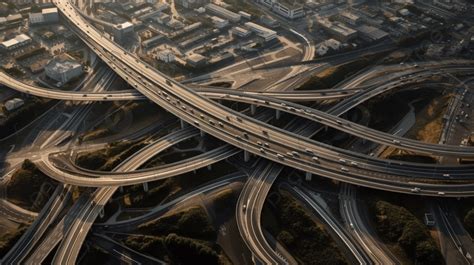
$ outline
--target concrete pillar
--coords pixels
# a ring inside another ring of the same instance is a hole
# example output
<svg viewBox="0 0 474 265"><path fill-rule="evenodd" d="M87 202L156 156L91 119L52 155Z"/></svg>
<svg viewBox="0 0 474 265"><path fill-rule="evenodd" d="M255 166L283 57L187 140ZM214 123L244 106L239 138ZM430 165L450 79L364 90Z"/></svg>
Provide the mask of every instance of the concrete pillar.
<svg viewBox="0 0 474 265"><path fill-rule="evenodd" d="M143 184L143 190L146 192L148 192L149 189L148 184L149 183L145 182Z"/></svg>
<svg viewBox="0 0 474 265"><path fill-rule="evenodd" d="M276 120L279 120L281 116L281 111L277 109L276 112Z"/></svg>
<svg viewBox="0 0 474 265"><path fill-rule="evenodd" d="M310 172L306 172L305 175L305 180L307 181L311 181L312 179L312 174Z"/></svg>
<svg viewBox="0 0 474 265"><path fill-rule="evenodd" d="M185 127L185 121L181 119L180 122L181 125L181 129L184 129Z"/></svg>
<svg viewBox="0 0 474 265"><path fill-rule="evenodd" d="M207 166L207 168L210 172L212 169L212 165L211 164Z"/></svg>
<svg viewBox="0 0 474 265"><path fill-rule="evenodd" d="M324 126L324 131L327 132L328 130L328 126Z"/></svg>
<svg viewBox="0 0 474 265"><path fill-rule="evenodd" d="M102 218L106 215L105 214L104 208L101 208L99 215L100 218Z"/></svg>
<svg viewBox="0 0 474 265"><path fill-rule="evenodd" d="M195 170L193 170L193 174L196 174L198 172Z"/></svg>
<svg viewBox="0 0 474 265"><path fill-rule="evenodd" d="M244 162L248 162L250 159L250 153L248 151L244 150Z"/></svg>
<svg viewBox="0 0 474 265"><path fill-rule="evenodd" d="M123 186L120 186L119 189L120 193L123 193L124 191Z"/></svg>
<svg viewBox="0 0 474 265"><path fill-rule="evenodd" d="M200 130L200 136L203 137L205 136L205 132L202 130Z"/></svg>
<svg viewBox="0 0 474 265"><path fill-rule="evenodd" d="M251 113L251 115L255 115L256 109L257 106L252 104L250 107Z"/></svg>

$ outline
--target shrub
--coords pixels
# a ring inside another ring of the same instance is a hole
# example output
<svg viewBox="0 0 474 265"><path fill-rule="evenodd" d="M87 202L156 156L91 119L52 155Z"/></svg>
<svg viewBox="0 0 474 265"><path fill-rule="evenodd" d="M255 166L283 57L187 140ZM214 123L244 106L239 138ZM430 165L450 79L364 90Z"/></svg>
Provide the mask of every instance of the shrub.
<svg viewBox="0 0 474 265"><path fill-rule="evenodd" d="M167 216L139 225L138 230L144 233L154 235L166 235L170 233L175 233L183 236L206 239L214 239L216 236L216 232L209 220L206 213L202 207L198 206L199 207L193 207L179 212L172 215Z"/></svg>

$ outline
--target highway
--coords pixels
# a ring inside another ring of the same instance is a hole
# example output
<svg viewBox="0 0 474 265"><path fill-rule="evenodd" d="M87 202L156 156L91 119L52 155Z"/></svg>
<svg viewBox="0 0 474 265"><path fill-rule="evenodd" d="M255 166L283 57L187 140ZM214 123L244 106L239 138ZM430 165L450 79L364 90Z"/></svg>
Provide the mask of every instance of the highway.
<svg viewBox="0 0 474 265"><path fill-rule="evenodd" d="M374 231L367 227L367 223L361 218L358 207L358 203L356 197L356 192L354 187L350 185L341 185L340 202L340 212L348 230L352 233L359 246L361 246L370 258L373 264L400 264L400 262L392 257L381 245L379 240L374 235Z"/></svg>
<svg viewBox="0 0 474 265"><path fill-rule="evenodd" d="M328 226L339 238L339 240L343 242L350 251L359 264L372 264L372 260L368 256L365 251L361 250L359 246L359 242L353 240L340 223L326 210L320 205L309 195L307 191L302 190L300 187L294 186L287 184L285 187L298 197L307 205L313 209L316 213Z"/></svg>
<svg viewBox="0 0 474 265"><path fill-rule="evenodd" d="M380 161L365 156L335 151L316 142L279 129L224 107L206 98L145 65L133 56L105 38L82 19L73 7L65 1L56 1L57 5L65 17L69 19L74 30L98 55L139 92L129 92L138 96L143 95L185 121L201 130L237 147L224 146L193 159L157 169L129 173L125 172L133 169L133 165L125 166L123 172L106 174L88 171L76 168L65 170L52 163L47 155L43 155L39 166L43 171L62 182L76 185L100 187L88 202L91 207L81 207L76 219L87 222L73 222L55 257L55 264L71 263L75 261L86 233L92 224L102 207L112 195L118 185L129 185L159 179L186 172L230 156L238 152L242 149L281 164L316 174L354 184L398 192L434 196L473 196L474 184L469 182L465 184L427 183L426 179L443 179L445 173L454 167L439 167L389 161ZM434 145L427 147L421 142L426 152L438 152L445 155L472 155L473 151L459 147ZM336 118L329 115L323 121L331 126L357 134L365 128ZM263 190L260 195L252 193L248 197L259 196L252 205L251 220L258 219L267 191ZM388 135L382 139L379 132L371 132L382 143L411 148L404 138L394 140L394 136ZM455 167L452 177L461 179L472 175L468 167ZM120 100L119 91L115 97L111 94L90 96L94 100ZM300 116L317 113L320 122L324 114L313 110L293 109ZM380 89L362 98L364 100L376 95ZM89 95L80 94L73 96L85 98L90 101ZM266 257L270 260L281 260L281 257ZM355 98L351 104L359 104L360 100ZM272 184L264 186L256 185L261 188L270 188ZM253 231L260 229L257 223ZM268 178L274 171L269 169ZM266 240L262 237L257 243ZM259 105L268 105L264 101ZM349 159L343 160L346 155Z"/></svg>
<svg viewBox="0 0 474 265"><path fill-rule="evenodd" d="M76 260L83 242L94 221L118 187L104 187L96 190L80 208L79 213L72 213L77 215L64 237L54 257L53 264L72 264ZM158 140L154 143L144 148L128 158L115 168L115 170L126 171L135 170L157 154L166 149L180 142L198 135L198 131L191 127L174 132ZM193 167L182 173L193 171L200 167Z"/></svg>
<svg viewBox="0 0 474 265"><path fill-rule="evenodd" d="M408 193L412 193L413 184L398 185L389 185L385 183L374 184L372 180L361 180L361 174L354 175L341 172L341 165L335 170L333 165L331 170L321 168L313 159L313 154L309 154L306 149L318 150L315 143L305 138L290 134L274 127L231 110L200 96L193 91L178 83L144 64L137 58L110 41L92 27L76 12L74 7L65 1L55 1L58 8L71 23L70 25L77 34L108 64L122 77L145 96L180 118L217 138L250 152L282 164L316 174L355 184L381 189ZM439 197L438 192L442 191L426 185L420 185L421 192L417 193ZM272 148L262 153L257 142L268 142ZM447 196L458 196L469 192L453 190L443 193ZM293 154L297 152L298 156L286 156L283 154Z"/></svg>

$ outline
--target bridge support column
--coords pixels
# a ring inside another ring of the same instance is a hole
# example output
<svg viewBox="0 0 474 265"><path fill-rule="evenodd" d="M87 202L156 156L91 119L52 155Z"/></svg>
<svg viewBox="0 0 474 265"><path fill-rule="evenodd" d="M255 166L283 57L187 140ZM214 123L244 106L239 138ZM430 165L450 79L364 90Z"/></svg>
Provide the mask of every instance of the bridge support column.
<svg viewBox="0 0 474 265"><path fill-rule="evenodd" d="M281 111L277 109L276 112L276 120L279 120L281 116Z"/></svg>
<svg viewBox="0 0 474 265"><path fill-rule="evenodd" d="M197 172L196 170L193 170L193 171L194 176Z"/></svg>
<svg viewBox="0 0 474 265"><path fill-rule="evenodd" d="M250 107L250 109L251 115L255 115L256 109L257 106L252 104Z"/></svg>
<svg viewBox="0 0 474 265"><path fill-rule="evenodd" d="M324 131L327 132L328 130L328 126L324 126Z"/></svg>
<svg viewBox="0 0 474 265"><path fill-rule="evenodd" d="M212 165L208 165L207 168L210 172L212 169Z"/></svg>
<svg viewBox="0 0 474 265"><path fill-rule="evenodd" d="M248 151L244 150L244 162L248 162L250 159L250 153Z"/></svg>
<svg viewBox="0 0 474 265"><path fill-rule="evenodd" d="M184 120L180 120L181 129L184 129L186 125L185 121Z"/></svg>
<svg viewBox="0 0 474 265"><path fill-rule="evenodd" d="M200 130L200 136L203 137L205 136L205 132L202 130Z"/></svg>
<svg viewBox="0 0 474 265"><path fill-rule="evenodd" d="M307 181L311 181L312 179L312 174L310 172L306 172L305 175L305 180Z"/></svg>
<svg viewBox="0 0 474 265"><path fill-rule="evenodd" d="M105 214L104 208L101 208L100 212L99 213L99 217L102 218L106 215Z"/></svg>
<svg viewBox="0 0 474 265"><path fill-rule="evenodd" d="M124 191L123 186L120 186L119 189L120 193L123 193Z"/></svg>
<svg viewBox="0 0 474 265"><path fill-rule="evenodd" d="M149 183L145 182L143 184L143 190L146 192L148 192L149 189L148 184Z"/></svg>

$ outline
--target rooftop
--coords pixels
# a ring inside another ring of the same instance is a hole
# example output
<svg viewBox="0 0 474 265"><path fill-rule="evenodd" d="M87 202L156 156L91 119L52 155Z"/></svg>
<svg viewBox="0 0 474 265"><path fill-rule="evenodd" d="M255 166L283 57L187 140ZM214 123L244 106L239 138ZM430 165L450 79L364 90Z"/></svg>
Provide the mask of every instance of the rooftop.
<svg viewBox="0 0 474 265"><path fill-rule="evenodd" d="M52 60L47 66L49 69L58 73L65 73L69 71L78 67L83 67L79 63L68 60L63 61L59 60Z"/></svg>

